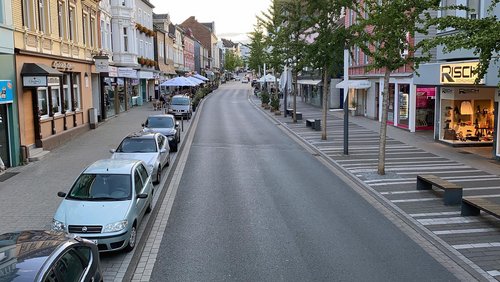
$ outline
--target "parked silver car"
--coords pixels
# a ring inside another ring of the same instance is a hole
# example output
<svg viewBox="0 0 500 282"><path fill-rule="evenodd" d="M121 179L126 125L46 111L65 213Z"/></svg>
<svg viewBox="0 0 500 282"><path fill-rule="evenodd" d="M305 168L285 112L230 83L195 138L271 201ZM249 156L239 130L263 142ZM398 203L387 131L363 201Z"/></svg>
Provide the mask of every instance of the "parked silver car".
<svg viewBox="0 0 500 282"><path fill-rule="evenodd" d="M98 246L99 251L103 252L124 249L129 252L135 247L136 243L137 230L145 214L152 210L153 188L151 178L144 162L139 160L103 159L95 162L85 169L76 180L68 193L61 192L57 195L64 198L60 204L53 218L53 229L57 231L64 231L94 241Z"/></svg>
<svg viewBox="0 0 500 282"><path fill-rule="evenodd" d="M146 122L142 124L144 132L157 132L162 134L166 136L169 142L169 147L170 145L171 152L178 152L178 145L180 142L180 137L179 122L175 120L175 116L168 114L156 114L154 115L149 115L146 120Z"/></svg>
<svg viewBox="0 0 500 282"><path fill-rule="evenodd" d="M103 278L98 250L96 245L88 240L73 236L65 233L45 230L25 230L23 231L12 232L0 234L0 281L4 282L13 281L33 281L37 282L56 281L103 281Z"/></svg>
<svg viewBox="0 0 500 282"><path fill-rule="evenodd" d="M189 96L185 95L176 95L172 97L171 103L168 110L168 113L173 115L176 117L180 116L189 119L191 118L192 114L191 98Z"/></svg>
<svg viewBox="0 0 500 282"><path fill-rule="evenodd" d="M161 181L163 167L170 165L170 148L168 142L167 137L160 133L150 132L138 132L130 134L123 139L117 149L109 150L112 154L111 159L135 159L144 161L146 164L150 174L153 178L153 183L156 184Z"/></svg>

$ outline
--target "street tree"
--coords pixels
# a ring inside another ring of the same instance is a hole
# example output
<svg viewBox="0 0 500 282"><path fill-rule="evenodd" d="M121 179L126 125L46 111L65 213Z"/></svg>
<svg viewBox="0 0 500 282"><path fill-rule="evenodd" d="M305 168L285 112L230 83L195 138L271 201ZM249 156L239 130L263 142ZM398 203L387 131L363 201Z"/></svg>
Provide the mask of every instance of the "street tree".
<svg viewBox="0 0 500 282"><path fill-rule="evenodd" d="M283 23L281 27L280 34L288 43L286 44L285 61L289 63L292 70L293 82L297 86L297 78L299 73L307 63L305 59L305 48L307 44L305 35L308 29L307 22L307 17L304 12L307 6L308 1L296 0L278 0L274 2L280 7L280 10L284 18ZM297 87L293 87L292 91L293 101L293 122L297 123L297 114L296 116L297 108Z"/></svg>
<svg viewBox="0 0 500 282"><path fill-rule="evenodd" d="M268 8L267 12L262 12L262 16L257 16L258 21L262 23L263 27L268 34L265 38L266 52L267 56L266 57L270 67L273 71L276 78L274 82L275 87L274 100L278 99L277 82L277 73L282 73L286 52L286 45L288 40L285 38L282 26L285 19L281 9L279 0L273 0L270 7Z"/></svg>
<svg viewBox="0 0 500 282"><path fill-rule="evenodd" d="M250 51L249 53L248 62L249 68L256 71L260 71L260 67L265 63L265 47L266 49L264 35L262 23L258 21L254 28L253 32L249 33L249 38L250 42L248 45Z"/></svg>
<svg viewBox="0 0 500 282"><path fill-rule="evenodd" d="M226 70L233 72L239 67L242 67L243 65L243 61L233 50L229 50L227 51L226 51L224 59L225 59L225 63L224 66Z"/></svg>
<svg viewBox="0 0 500 282"><path fill-rule="evenodd" d="M343 51L345 47L345 29L343 20L340 22L344 4L338 0L319 0L315 1L308 1L307 12L308 17L306 26L310 26L305 35L310 43L306 45L306 61L312 68L320 70L323 81L322 122L324 126L322 128L322 140L327 140L327 115L329 107L329 84L331 76L337 76L342 72L343 62Z"/></svg>
<svg viewBox="0 0 500 282"><path fill-rule="evenodd" d="M422 42L416 42L412 40L416 33L428 34L425 24L430 17L429 11L439 8L439 0L360 0L349 3L348 8L354 12L356 18L351 20L352 24L349 28L349 46L358 46L370 59L367 70L375 69L384 71L384 86L382 94L382 111L380 129L380 139L377 171L379 175L385 175L385 164L386 142L388 111L389 83L390 73L406 65L416 69L420 63L430 60L430 53L423 52L418 57L414 56L416 50L424 50Z"/></svg>
<svg viewBox="0 0 500 282"><path fill-rule="evenodd" d="M451 52L460 49L466 49L473 50L474 54L479 58L478 68L473 71L477 76L475 83L479 83L485 76L492 61L499 62L500 44L500 22L494 13L495 7L499 6L500 0L492 0L487 10L487 14L479 18L473 18L449 15L442 17L428 19L428 26L434 25L441 30L445 30L450 28L454 31L446 35L432 38L424 40L425 48L430 49L443 44L443 52ZM455 6L443 7L443 9L461 10L470 11L466 6ZM500 77L500 68L498 76Z"/></svg>

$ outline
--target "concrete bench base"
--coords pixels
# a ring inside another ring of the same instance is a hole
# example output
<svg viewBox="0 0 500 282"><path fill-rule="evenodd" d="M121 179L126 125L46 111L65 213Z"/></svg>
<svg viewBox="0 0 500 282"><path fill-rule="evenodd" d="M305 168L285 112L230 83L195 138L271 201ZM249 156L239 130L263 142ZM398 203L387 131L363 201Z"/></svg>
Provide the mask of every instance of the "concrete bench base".
<svg viewBox="0 0 500 282"><path fill-rule="evenodd" d="M311 128L317 131L321 130L321 120L319 119L307 119L306 122L306 126Z"/></svg>
<svg viewBox="0 0 500 282"><path fill-rule="evenodd" d="M462 199L461 214L463 216L476 216L480 215L481 210L494 216L500 219L500 205L493 202L488 199L484 198L474 198L466 197Z"/></svg>
<svg viewBox="0 0 500 282"><path fill-rule="evenodd" d="M462 187L456 184L447 181L437 176L433 175L417 175L417 190L430 190L433 186L444 190L444 195L443 200L445 205L459 205L462 201L463 191Z"/></svg>

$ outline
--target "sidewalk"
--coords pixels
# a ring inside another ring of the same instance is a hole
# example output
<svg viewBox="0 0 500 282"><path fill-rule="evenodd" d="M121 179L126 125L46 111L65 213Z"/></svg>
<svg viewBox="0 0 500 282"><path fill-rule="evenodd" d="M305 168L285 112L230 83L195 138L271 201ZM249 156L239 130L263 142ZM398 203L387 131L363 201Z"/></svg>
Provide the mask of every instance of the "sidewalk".
<svg viewBox="0 0 500 282"><path fill-rule="evenodd" d="M291 117L277 116L268 110L260 109L280 123L288 130L315 148L363 186L367 190L397 214L401 214L411 226L426 238L430 239L429 243L442 245L440 249L470 272L475 272L481 279L500 282L500 221L496 218L483 213L479 216L461 217L460 212L460 205L451 206L443 205L442 191L428 191L416 190L416 174L433 174L464 187L463 194L469 197L483 197L500 204L500 162L493 160L491 156L491 148L452 147L435 141L432 132L418 132L414 133L388 125L387 130L387 139L385 175L380 177L377 172L380 122L362 117L349 117L349 155L343 155L343 111L330 111L327 120L327 140L321 140L321 131L316 131L305 125L305 119L322 119L321 108L305 104L298 96L297 103L297 111L302 113L303 119L294 124ZM260 101L255 95L251 95L251 101L260 107Z"/></svg>

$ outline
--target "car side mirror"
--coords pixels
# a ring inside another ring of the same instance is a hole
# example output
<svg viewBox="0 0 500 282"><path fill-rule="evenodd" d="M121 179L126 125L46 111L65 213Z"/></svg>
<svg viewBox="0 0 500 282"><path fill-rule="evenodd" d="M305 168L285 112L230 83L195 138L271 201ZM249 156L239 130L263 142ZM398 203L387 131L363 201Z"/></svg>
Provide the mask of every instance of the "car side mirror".
<svg viewBox="0 0 500 282"><path fill-rule="evenodd" d="M63 198L66 197L67 194L63 192L58 192L57 195L58 196Z"/></svg>
<svg viewBox="0 0 500 282"><path fill-rule="evenodd" d="M116 152L116 151L117 150L113 149L108 150L111 152L109 153L113 153L112 154Z"/></svg>
<svg viewBox="0 0 500 282"><path fill-rule="evenodd" d="M137 198L139 198L143 199L148 197L148 194L142 193L143 194L139 194L138 193Z"/></svg>
<svg viewBox="0 0 500 282"><path fill-rule="evenodd" d="M176 128L179 127L179 122L176 122L175 125Z"/></svg>

